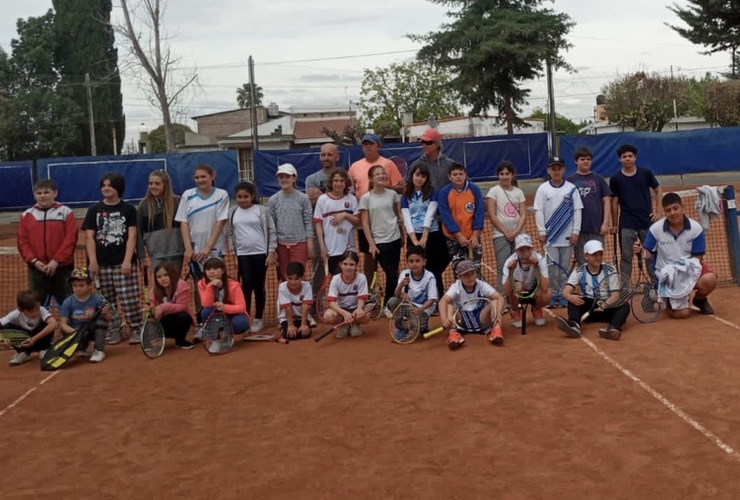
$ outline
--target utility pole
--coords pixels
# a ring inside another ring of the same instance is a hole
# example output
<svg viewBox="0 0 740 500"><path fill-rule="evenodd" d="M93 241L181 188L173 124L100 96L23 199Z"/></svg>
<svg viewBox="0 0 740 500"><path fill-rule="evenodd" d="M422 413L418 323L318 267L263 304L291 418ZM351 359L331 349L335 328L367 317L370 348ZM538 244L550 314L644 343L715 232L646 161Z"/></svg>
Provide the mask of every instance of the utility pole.
<svg viewBox="0 0 740 500"><path fill-rule="evenodd" d="M252 145L253 155L258 149L258 130L257 115L256 92L256 87L254 75L254 61L251 55L248 58L248 68L250 88L250 99L251 103L250 112L250 117L252 133Z"/></svg>
<svg viewBox="0 0 740 500"><path fill-rule="evenodd" d="M552 154L555 156L559 156L559 145L557 141L556 118L555 109L552 65L549 58L546 65L546 70L548 93L548 123L551 147Z"/></svg>
<svg viewBox="0 0 740 500"><path fill-rule="evenodd" d="M118 155L117 146L117 135L116 126L114 122L112 128L113 149L113 153L114 155Z"/></svg>
<svg viewBox="0 0 740 500"><path fill-rule="evenodd" d="M97 154L96 146L95 129L93 107L90 76L88 72L85 75L85 84L87 92L88 109L90 130L91 156L96 156Z"/></svg>

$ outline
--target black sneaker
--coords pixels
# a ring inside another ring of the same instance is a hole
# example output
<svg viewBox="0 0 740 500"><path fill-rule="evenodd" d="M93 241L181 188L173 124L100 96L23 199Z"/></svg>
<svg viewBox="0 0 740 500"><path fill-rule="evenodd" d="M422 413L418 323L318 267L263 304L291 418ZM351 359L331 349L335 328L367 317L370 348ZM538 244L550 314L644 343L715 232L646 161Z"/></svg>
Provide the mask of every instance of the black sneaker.
<svg viewBox="0 0 740 500"><path fill-rule="evenodd" d="M194 348L194 344L186 340L181 341L183 342L177 343L176 342L176 347L182 349L186 350Z"/></svg>
<svg viewBox="0 0 740 500"><path fill-rule="evenodd" d="M692 302L693 305L698 308L700 313L704 315L714 315L714 310L710 304L709 305L708 299L705 297L700 299L694 298Z"/></svg>
<svg viewBox="0 0 740 500"><path fill-rule="evenodd" d="M568 337L573 338L580 338L581 334L580 325L573 320L567 320L560 316L556 316L556 327L560 330L564 332Z"/></svg>

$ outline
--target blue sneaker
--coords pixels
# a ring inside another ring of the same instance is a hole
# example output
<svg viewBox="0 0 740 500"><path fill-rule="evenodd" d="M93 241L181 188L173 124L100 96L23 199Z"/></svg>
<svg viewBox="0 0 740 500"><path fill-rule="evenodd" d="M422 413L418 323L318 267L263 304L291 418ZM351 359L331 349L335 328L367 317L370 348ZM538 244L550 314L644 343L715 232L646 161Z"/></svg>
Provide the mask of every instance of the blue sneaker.
<svg viewBox="0 0 740 500"><path fill-rule="evenodd" d="M397 341L402 341L406 338L407 334L406 330L401 329L397 329L394 334L394 339Z"/></svg>

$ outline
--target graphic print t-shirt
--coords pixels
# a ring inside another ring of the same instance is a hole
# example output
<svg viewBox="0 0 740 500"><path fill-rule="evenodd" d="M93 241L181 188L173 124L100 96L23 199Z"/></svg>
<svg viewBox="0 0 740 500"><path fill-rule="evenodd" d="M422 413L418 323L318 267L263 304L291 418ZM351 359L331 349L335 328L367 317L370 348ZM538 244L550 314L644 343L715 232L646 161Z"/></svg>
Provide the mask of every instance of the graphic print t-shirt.
<svg viewBox="0 0 740 500"><path fill-rule="evenodd" d="M91 230L95 232L96 255L98 263L103 266L113 266L122 264L125 256L129 227L136 227L137 223L136 210L134 206L124 201L120 201L117 205L108 205L102 202L97 203L88 209L82 226L82 230ZM135 254L132 263L136 262Z"/></svg>

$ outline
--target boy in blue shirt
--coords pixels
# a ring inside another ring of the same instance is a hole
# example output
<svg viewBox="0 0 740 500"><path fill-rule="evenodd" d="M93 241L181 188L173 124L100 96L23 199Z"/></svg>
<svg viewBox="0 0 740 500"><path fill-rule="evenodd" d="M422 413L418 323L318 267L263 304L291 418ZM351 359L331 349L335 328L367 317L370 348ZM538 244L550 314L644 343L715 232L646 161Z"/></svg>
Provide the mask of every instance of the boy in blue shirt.
<svg viewBox="0 0 740 500"><path fill-rule="evenodd" d="M92 279L87 268L82 267L74 269L70 278L73 294L64 301L60 310L60 329L64 335L69 335L82 328L86 328L98 309L102 309L102 314L98 318L93 328L94 348L91 354L88 349L90 341L90 335L86 335L80 343L77 354L81 356L89 357L92 363L102 362L105 358L104 350L107 324L112 319L108 308L99 295L94 293Z"/></svg>

